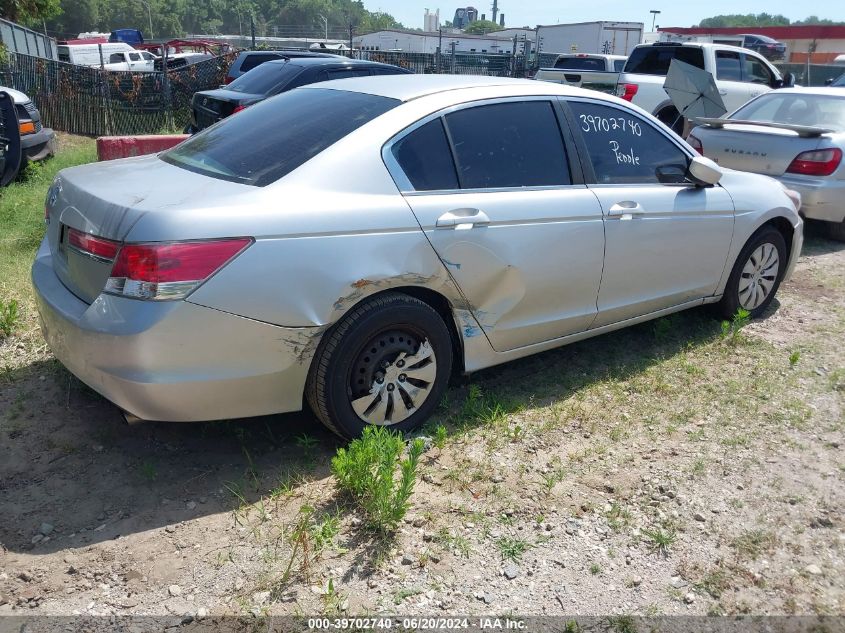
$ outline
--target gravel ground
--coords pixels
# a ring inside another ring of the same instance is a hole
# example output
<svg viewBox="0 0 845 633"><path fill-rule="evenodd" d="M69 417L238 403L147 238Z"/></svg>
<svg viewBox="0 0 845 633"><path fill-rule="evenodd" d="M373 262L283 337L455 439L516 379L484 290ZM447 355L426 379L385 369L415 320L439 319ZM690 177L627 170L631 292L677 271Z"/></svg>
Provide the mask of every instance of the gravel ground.
<svg viewBox="0 0 845 633"><path fill-rule="evenodd" d="M369 614L827 614L845 614L845 469L843 397L845 386L845 245L810 236L795 274L766 317L729 336L702 310L687 312L490 370L453 387L436 420L446 429L424 454L410 511L394 540L374 538L336 490L328 467L338 443L304 414L211 424L124 426L118 411L65 372L38 340L35 315L27 313L22 333L0 342L0 614L152 614L156 615Z"/></svg>

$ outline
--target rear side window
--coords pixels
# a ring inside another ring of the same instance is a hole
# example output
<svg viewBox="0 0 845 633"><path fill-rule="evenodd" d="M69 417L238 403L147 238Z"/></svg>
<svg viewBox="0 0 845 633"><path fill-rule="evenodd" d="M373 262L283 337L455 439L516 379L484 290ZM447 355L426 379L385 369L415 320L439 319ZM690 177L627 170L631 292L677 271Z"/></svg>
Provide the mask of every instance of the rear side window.
<svg viewBox="0 0 845 633"><path fill-rule="evenodd" d="M244 73L266 62L280 59L278 55L268 54L251 54L245 56L239 69Z"/></svg>
<svg viewBox="0 0 845 633"><path fill-rule="evenodd" d="M617 72L622 72L624 68L626 62L625 58L620 60L615 60L613 63L614 71Z"/></svg>
<svg viewBox="0 0 845 633"><path fill-rule="evenodd" d="M177 147L160 155L161 160L181 168L214 178L256 186L265 186L286 175L356 129L400 104L398 100L366 94L334 90L304 89L289 91L253 106L195 135Z"/></svg>
<svg viewBox="0 0 845 633"><path fill-rule="evenodd" d="M445 119L452 140L460 185L465 189L563 185L572 184L567 159L559 126L551 103L547 101L526 101L472 107L448 114Z"/></svg>
<svg viewBox="0 0 845 633"><path fill-rule="evenodd" d="M704 61L703 50L697 47L673 46L657 46L651 45L634 48L624 68L623 72L654 75L666 75L672 59L677 59L704 70Z"/></svg>
<svg viewBox="0 0 845 633"><path fill-rule="evenodd" d="M586 102L569 102L589 155L598 184L637 184L676 183L684 181L689 159L682 150L648 122L623 109Z"/></svg>
<svg viewBox="0 0 845 633"><path fill-rule="evenodd" d="M265 95L281 89L294 79L302 71L302 67L294 65L289 62L276 62L272 63L266 63L239 77L226 87L226 89L246 94L254 94Z"/></svg>
<svg viewBox="0 0 845 633"><path fill-rule="evenodd" d="M416 191L453 190L459 187L454 163L441 118L437 118L418 128L393 145L391 150L398 163Z"/></svg>
<svg viewBox="0 0 845 633"><path fill-rule="evenodd" d="M740 56L739 52L718 50L716 52L716 61L717 79L731 81L742 81L742 69L740 60Z"/></svg>

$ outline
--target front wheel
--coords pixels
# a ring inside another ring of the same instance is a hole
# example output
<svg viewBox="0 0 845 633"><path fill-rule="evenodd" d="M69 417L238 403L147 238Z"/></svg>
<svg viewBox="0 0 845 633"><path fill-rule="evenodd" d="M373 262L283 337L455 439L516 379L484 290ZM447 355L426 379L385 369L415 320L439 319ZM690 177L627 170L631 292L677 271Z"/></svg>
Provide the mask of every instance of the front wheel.
<svg viewBox="0 0 845 633"><path fill-rule="evenodd" d="M316 416L332 431L345 438L358 437L367 425L373 424L404 432L416 429L424 423L438 404L446 387L451 371L453 353L450 334L441 316L427 304L413 297L399 293L388 293L366 302L354 309L326 334L319 346L310 370L306 387L306 397Z"/></svg>
<svg viewBox="0 0 845 633"><path fill-rule="evenodd" d="M781 233L771 226L762 228L749 239L736 260L721 300L717 306L719 314L725 318L731 318L741 308L748 311L751 317L757 317L766 309L773 299L779 286L787 264L787 254L785 241Z"/></svg>

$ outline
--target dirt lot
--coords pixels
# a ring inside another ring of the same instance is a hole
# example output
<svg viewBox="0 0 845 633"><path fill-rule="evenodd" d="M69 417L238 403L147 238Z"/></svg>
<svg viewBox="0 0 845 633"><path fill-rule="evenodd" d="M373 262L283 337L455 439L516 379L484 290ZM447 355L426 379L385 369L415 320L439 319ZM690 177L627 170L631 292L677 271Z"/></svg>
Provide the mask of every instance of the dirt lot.
<svg viewBox="0 0 845 633"><path fill-rule="evenodd" d="M845 246L811 234L796 272L766 317L729 336L702 310L691 311L484 372L451 389L435 421L445 428L431 437L407 520L393 542L372 538L336 491L328 466L338 442L304 414L208 424L125 426L118 411L67 373L42 345L31 300L22 296L23 322L0 346L0 614L334 614L339 613L450 614L845 614L845 347Z"/></svg>

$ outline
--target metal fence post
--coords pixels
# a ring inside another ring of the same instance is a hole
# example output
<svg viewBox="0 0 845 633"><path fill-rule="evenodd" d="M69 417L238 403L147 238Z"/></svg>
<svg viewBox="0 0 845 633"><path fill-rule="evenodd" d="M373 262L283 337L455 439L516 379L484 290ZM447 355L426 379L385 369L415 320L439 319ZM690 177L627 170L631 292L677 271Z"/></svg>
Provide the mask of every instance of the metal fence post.
<svg viewBox="0 0 845 633"><path fill-rule="evenodd" d="M173 130L175 126L174 121L173 105L168 64L168 48L165 44L163 47L163 103L165 114L165 124L168 130Z"/></svg>

